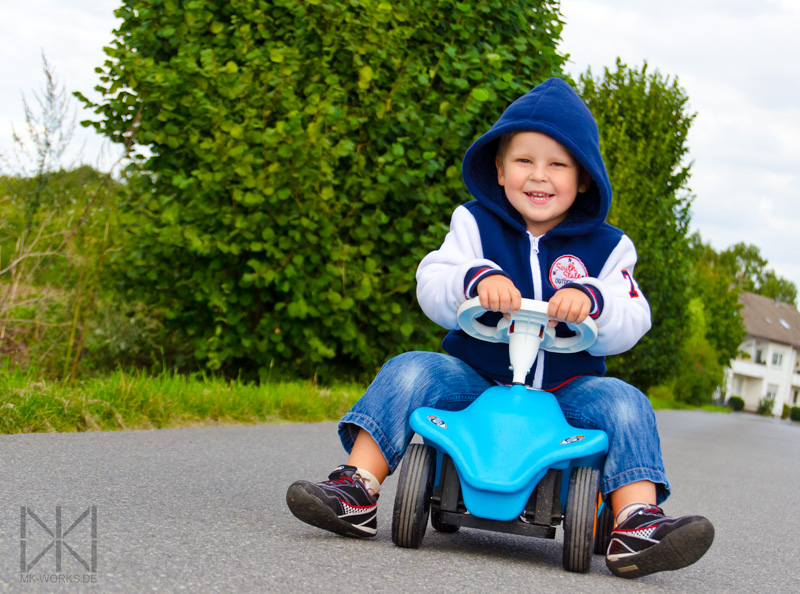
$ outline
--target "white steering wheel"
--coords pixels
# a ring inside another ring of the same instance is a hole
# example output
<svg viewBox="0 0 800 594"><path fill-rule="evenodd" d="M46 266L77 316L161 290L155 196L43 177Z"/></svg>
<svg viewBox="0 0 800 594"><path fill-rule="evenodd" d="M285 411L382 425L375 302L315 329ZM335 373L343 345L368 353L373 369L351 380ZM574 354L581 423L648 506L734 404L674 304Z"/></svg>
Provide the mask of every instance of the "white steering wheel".
<svg viewBox="0 0 800 594"><path fill-rule="evenodd" d="M494 343L509 343L511 365L514 375L514 383L523 383L536 358L539 349L557 353L573 353L588 349L597 339L597 329L593 320L588 317L579 324L566 323L576 335L569 337L557 337L554 328L549 328L548 306L546 302L523 298L520 310L512 314L510 320L500 319L496 327L487 326L476 320L488 311L480 304L480 299L476 297L467 301L460 306L457 313L457 321L462 330L475 338Z"/></svg>

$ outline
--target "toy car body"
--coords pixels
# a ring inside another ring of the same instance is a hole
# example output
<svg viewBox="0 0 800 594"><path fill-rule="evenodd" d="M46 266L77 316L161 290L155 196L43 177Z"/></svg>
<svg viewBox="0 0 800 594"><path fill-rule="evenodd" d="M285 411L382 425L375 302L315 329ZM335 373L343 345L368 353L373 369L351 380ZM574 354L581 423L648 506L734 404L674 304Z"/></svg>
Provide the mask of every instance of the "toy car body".
<svg viewBox="0 0 800 594"><path fill-rule="evenodd" d="M393 515L392 533L395 544L416 549L424 536L429 514L433 528L448 533L466 527L555 539L557 525L564 523L564 568L581 573L589 570L592 552L605 553L614 518L600 496L600 478L609 442L604 431L574 428L566 420L553 394L526 387L523 382L540 348L560 353L586 349L597 337L592 321L571 327L576 335L561 341L548 326L545 303L524 299L522 312L490 329L476 320L484 312L476 298L463 304L459 311L459 325L471 335L497 342L509 342L515 385L490 387L465 409L453 412L421 407L411 414L410 427L422 438L423 444L410 444L402 465Z"/></svg>

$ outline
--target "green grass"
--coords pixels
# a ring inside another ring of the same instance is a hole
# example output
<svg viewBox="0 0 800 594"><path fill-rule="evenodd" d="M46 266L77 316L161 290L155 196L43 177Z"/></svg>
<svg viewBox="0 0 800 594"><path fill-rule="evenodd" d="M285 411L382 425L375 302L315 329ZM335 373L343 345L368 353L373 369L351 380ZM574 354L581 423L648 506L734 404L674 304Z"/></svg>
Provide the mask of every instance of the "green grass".
<svg viewBox="0 0 800 594"><path fill-rule="evenodd" d="M707 411L728 413L732 411L727 407L711 404L706 404L699 406L687 404L673 400L660 398L653 396L649 396L649 399L654 410L666 410L670 409L677 410L703 410Z"/></svg>
<svg viewBox="0 0 800 594"><path fill-rule="evenodd" d="M119 371L101 378L82 381L71 387L62 383L31 379L30 375L7 368L0 370L0 433L59 432L130 429L145 429L219 424L223 425L286 422L310 422L339 419L363 393L363 386L354 383L321 388L304 381L280 382L259 385L198 375L158 374Z"/></svg>
<svg viewBox="0 0 800 594"><path fill-rule="evenodd" d="M84 380L70 386L64 383L32 378L30 373L0 365L0 434L39 432L61 432L182 427L204 425L223 425L338 420L364 392L365 386L354 383L322 387L307 381L275 382L260 385L200 375L184 375L168 373L153 374L141 371L127 372L120 370L104 377ZM652 394L650 400L654 409L698 409L730 413L728 408L713 405L691 406Z"/></svg>

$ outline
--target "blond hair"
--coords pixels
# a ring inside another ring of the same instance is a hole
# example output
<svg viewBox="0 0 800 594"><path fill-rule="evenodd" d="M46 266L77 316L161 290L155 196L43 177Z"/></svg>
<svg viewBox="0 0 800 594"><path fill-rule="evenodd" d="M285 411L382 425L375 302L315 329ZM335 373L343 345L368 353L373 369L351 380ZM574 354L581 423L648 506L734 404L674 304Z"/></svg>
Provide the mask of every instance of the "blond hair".
<svg viewBox="0 0 800 594"><path fill-rule="evenodd" d="M496 151L496 157L502 161L509 146L513 138L518 132L514 131L515 132L509 132L502 135L498 138L497 150Z"/></svg>

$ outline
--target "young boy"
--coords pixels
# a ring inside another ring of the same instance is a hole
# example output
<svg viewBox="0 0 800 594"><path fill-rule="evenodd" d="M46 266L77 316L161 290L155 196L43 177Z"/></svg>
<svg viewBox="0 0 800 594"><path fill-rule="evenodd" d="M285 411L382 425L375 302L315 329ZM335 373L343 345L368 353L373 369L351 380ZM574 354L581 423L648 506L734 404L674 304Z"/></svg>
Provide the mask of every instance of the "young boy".
<svg viewBox="0 0 800 594"><path fill-rule="evenodd" d="M408 423L410 412L424 405L452 411L464 408L492 384L510 382L508 345L482 342L457 329L456 310L465 300L478 295L482 305L497 317L519 309L522 297L548 301L548 314L559 335L567 331L564 322L580 322L590 315L598 327L598 340L585 352L569 354L540 353L526 381L532 387L552 391L570 423L577 427L602 429L608 433L610 445L602 480L602 492L610 501L617 520L606 559L609 570L621 577L638 577L659 571L679 569L697 561L711 545L714 533L712 523L700 516L670 518L657 505L669 496L654 414L646 396L621 380L605 377L604 356L629 350L651 327L649 306L633 277L636 260L635 246L623 232L604 222L611 204L611 188L599 148L598 131L593 117L576 93L563 80L549 79L512 104L490 130L469 147L463 162L463 178L475 200L456 208L443 246L422 259L417 272L417 294L422 309L435 322L450 330L442 346L449 353L407 352L386 362L364 395L340 421L339 434L350 459L319 484L300 480L289 487L286 500L293 514L306 523L347 536L367 537L376 535L376 508L382 481L396 469L413 435Z"/></svg>

